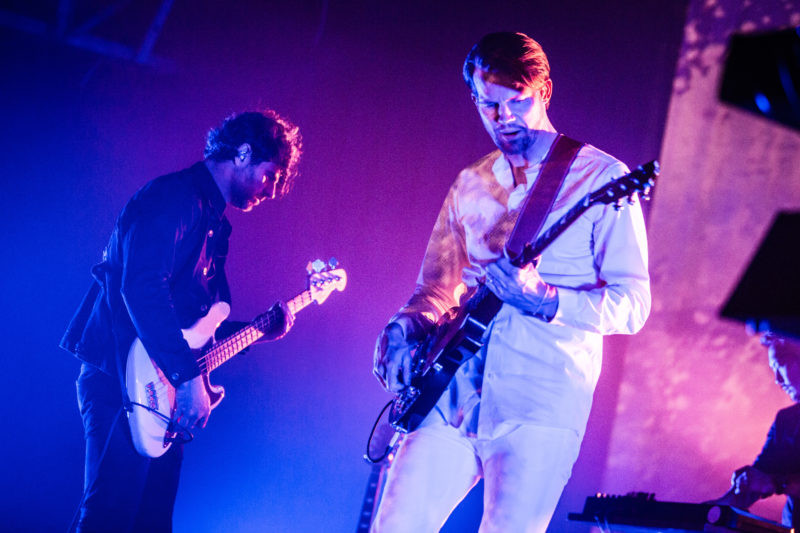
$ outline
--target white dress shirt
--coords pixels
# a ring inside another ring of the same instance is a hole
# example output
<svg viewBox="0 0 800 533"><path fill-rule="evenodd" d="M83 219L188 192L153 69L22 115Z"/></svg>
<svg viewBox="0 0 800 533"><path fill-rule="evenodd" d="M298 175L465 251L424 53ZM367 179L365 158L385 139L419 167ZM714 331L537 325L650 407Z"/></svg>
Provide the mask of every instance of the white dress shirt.
<svg viewBox="0 0 800 533"><path fill-rule="evenodd" d="M641 206L637 200L618 211L611 205L592 206L543 252L538 270L544 282L558 287L558 313L547 323L505 303L487 330L488 340L476 355L462 366L430 416L442 416L450 424L480 438L494 438L524 423L575 430L582 439L602 361L602 335L619 333L632 335L643 326L650 310L650 298L646 235ZM524 197L540 173L542 163L525 168L527 183L515 185L510 166L500 151L493 152L462 171L451 188L440 211L427 248L414 295L393 319L413 339L423 316L432 321L457 304L461 295L475 287L485 274L485 266L502 256L504 245L515 224ZM543 228L547 229L584 196L629 171L624 164L592 146L584 145L574 161Z"/></svg>

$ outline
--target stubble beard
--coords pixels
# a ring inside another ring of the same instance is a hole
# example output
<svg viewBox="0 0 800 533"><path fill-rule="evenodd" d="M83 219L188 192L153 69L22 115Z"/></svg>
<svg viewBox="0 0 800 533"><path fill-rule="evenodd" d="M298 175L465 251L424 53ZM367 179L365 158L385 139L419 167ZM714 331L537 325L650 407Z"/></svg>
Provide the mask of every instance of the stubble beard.
<svg viewBox="0 0 800 533"><path fill-rule="evenodd" d="M500 133L495 133L494 138L495 143L502 153L509 156L520 155L524 156L535 141L535 134L530 130L526 130L518 138L510 139L505 139Z"/></svg>

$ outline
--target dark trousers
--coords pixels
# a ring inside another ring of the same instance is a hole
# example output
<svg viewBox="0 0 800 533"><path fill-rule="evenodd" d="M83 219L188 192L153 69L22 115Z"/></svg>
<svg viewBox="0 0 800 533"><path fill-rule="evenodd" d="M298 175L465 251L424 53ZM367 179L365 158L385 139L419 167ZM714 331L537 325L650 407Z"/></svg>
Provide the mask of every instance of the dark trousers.
<svg viewBox="0 0 800 533"><path fill-rule="evenodd" d="M166 454L156 459L147 458L137 453L133 445L126 415L122 408L122 396L118 379L84 363L76 383L79 406L84 426L86 445L84 495L77 529L78 533L111 532L171 532L173 511L183 453L182 446L173 444Z"/></svg>

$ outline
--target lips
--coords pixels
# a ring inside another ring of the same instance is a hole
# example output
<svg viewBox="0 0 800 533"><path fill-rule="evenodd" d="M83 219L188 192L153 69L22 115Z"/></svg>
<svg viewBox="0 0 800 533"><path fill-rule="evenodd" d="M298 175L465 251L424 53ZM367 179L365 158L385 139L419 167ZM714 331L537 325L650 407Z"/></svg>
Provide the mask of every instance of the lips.
<svg viewBox="0 0 800 533"><path fill-rule="evenodd" d="M522 136L524 132L520 129L509 129L505 130L498 130L497 132L498 136L504 139L510 140L514 140Z"/></svg>

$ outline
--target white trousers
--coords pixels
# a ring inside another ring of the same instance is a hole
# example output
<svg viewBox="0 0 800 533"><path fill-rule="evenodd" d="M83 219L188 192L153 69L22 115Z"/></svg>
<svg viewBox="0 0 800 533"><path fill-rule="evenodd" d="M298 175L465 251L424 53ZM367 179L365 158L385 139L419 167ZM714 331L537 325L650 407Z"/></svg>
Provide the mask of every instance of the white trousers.
<svg viewBox="0 0 800 533"><path fill-rule="evenodd" d="M579 453L581 439L574 430L527 425L521 425L495 439L483 440L463 435L461 431L442 422L424 426L406 436L389 471L382 499L371 529L372 533L433 533L439 531L452 511L480 478L484 477L484 510L479 533L544 533Z"/></svg>

